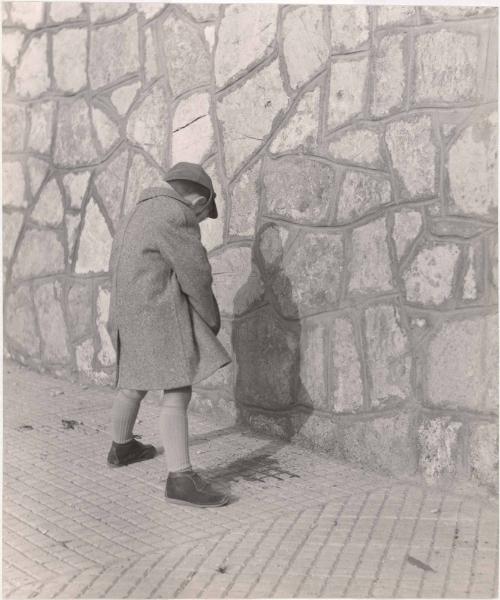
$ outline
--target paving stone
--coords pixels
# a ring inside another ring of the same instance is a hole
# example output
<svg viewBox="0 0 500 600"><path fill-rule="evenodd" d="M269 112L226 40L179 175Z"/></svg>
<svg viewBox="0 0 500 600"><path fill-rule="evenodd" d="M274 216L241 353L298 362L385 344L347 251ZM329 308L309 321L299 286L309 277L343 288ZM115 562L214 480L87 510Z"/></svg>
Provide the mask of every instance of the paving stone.
<svg viewBox="0 0 500 600"><path fill-rule="evenodd" d="M89 332L91 326L92 312L92 286L87 282L75 282L68 288L68 326L72 337L76 339L81 337Z"/></svg>
<svg viewBox="0 0 500 600"><path fill-rule="evenodd" d="M53 50L52 48L53 60L54 76L57 87L63 91L74 93L87 86L87 75L86 71L87 63L87 29L68 28L58 31L53 37Z"/></svg>
<svg viewBox="0 0 500 600"><path fill-rule="evenodd" d="M110 294L109 290L99 285L96 306L96 311L97 315L96 322L97 330L100 340L100 349L97 354L97 358L103 366L111 366L115 364L116 360L116 354L109 334L107 330L107 324L109 317Z"/></svg>
<svg viewBox="0 0 500 600"><path fill-rule="evenodd" d="M2 141L3 151L9 153L23 152L24 148L24 141L27 123L26 122L26 112L24 107L12 104L3 104Z"/></svg>
<svg viewBox="0 0 500 600"><path fill-rule="evenodd" d="M37 287L34 292L34 302L43 343L42 346L42 355L45 361L52 363L65 363L70 359L69 351L66 339L66 327L63 313L61 305L61 297L62 291L60 283L56 282L51 282Z"/></svg>
<svg viewBox="0 0 500 600"><path fill-rule="evenodd" d="M190 89L210 84L210 69L209 56L200 30L195 26L174 16L170 16L163 22L162 33L162 41L167 63L168 76L172 93L176 96Z"/></svg>
<svg viewBox="0 0 500 600"><path fill-rule="evenodd" d="M479 66L479 38L476 33L455 31L440 29L440 30L422 33L417 35L415 41L415 103L444 102L457 102L471 100L477 97L478 93L476 79Z"/></svg>
<svg viewBox="0 0 500 600"><path fill-rule="evenodd" d="M470 461L472 476L484 484L490 486L495 490L498 486L498 429L494 423L479 423L472 426L469 444Z"/></svg>
<svg viewBox="0 0 500 600"><path fill-rule="evenodd" d="M13 275L14 279L29 279L35 277L64 271L65 266L64 261L64 250L56 232L50 231L41 231L33 229L28 229L24 234L22 238L13 268Z"/></svg>
<svg viewBox="0 0 500 600"><path fill-rule="evenodd" d="M230 178L235 172L262 143L270 135L273 122L279 112L288 106L288 97L284 90L277 60L259 71L239 88L230 93L217 102L217 115L222 125L226 172Z"/></svg>
<svg viewBox="0 0 500 600"><path fill-rule="evenodd" d="M217 196L216 200L218 215L217 219L205 219L200 225L201 235L201 239L204 246L209 251L218 246L222 245L224 238L224 233L226 214L226 202L224 194L221 188L216 160L213 160L204 166L205 170L211 179L215 192Z"/></svg>
<svg viewBox="0 0 500 600"><path fill-rule="evenodd" d="M102 4L97 3L89 5L90 11L90 18L92 23L110 21L118 18L126 14L129 9L129 4L117 2L116 3Z"/></svg>
<svg viewBox="0 0 500 600"><path fill-rule="evenodd" d="M28 141L29 148L38 152L44 154L49 152L53 137L53 124L55 104L51 101L31 105L31 123Z"/></svg>
<svg viewBox="0 0 500 600"><path fill-rule="evenodd" d="M38 335L36 326L34 309L28 285L22 285L8 295L6 301L6 317L5 326L7 336L25 353L29 356L36 356L40 350L40 341Z"/></svg>
<svg viewBox="0 0 500 600"><path fill-rule="evenodd" d="M428 115L418 115L391 122L386 128L385 139L392 164L401 187L401 201L417 198L421 196L430 196L435 194L437 190L436 178L438 170L436 165L438 158L437 146L433 135L431 119Z"/></svg>
<svg viewBox="0 0 500 600"><path fill-rule="evenodd" d="M433 336L425 356L425 371L427 378L427 402L432 406L444 408L496 412L498 408L498 385L496 380L498 373L497 357L498 353L498 342L496 334L497 318L494 314L445 322Z"/></svg>
<svg viewBox="0 0 500 600"><path fill-rule="evenodd" d="M378 27L385 27L393 25L414 24L417 12L417 8L414 6L392 6L389 5L385 6L377 6L377 23Z"/></svg>
<svg viewBox="0 0 500 600"><path fill-rule="evenodd" d="M84 18L84 14L82 14L82 4L77 2L67 1L69 2L55 2L50 5L49 14L51 20L56 23L60 23L77 19L79 20Z"/></svg>
<svg viewBox="0 0 500 600"><path fill-rule="evenodd" d="M136 82L124 85L114 90L110 97L112 103L121 116L125 115L131 106L136 96L137 92L141 86L140 82Z"/></svg>
<svg viewBox="0 0 500 600"><path fill-rule="evenodd" d="M450 198L449 213L454 214L496 218L497 211L496 182L497 171L498 123L497 112L491 112L465 128L450 146L447 167L450 186L449 191Z"/></svg>
<svg viewBox="0 0 500 600"><path fill-rule="evenodd" d="M127 135L132 141L142 146L160 165L165 159L165 150L168 133L167 104L165 95L161 83L157 83L146 98L139 104L135 108L130 114L127 125Z"/></svg>
<svg viewBox="0 0 500 600"><path fill-rule="evenodd" d="M98 157L97 150L92 135L91 127L90 110L88 105L83 98L78 98L68 103L60 104L56 132L54 155L54 162L59 165L66 167L73 167L86 165L96 161Z"/></svg>
<svg viewBox="0 0 500 600"><path fill-rule="evenodd" d="M58 227L62 221L64 213L64 208L62 196L58 185L56 179L51 179L44 187L30 217L36 222L42 225L52 227Z"/></svg>
<svg viewBox="0 0 500 600"><path fill-rule="evenodd" d="M108 153L111 148L116 144L120 137L118 127L110 117L103 111L98 108L94 107L92 109L92 118L97 138L104 153Z"/></svg>
<svg viewBox="0 0 500 600"><path fill-rule="evenodd" d="M141 192L148 187L153 187L162 181L162 175L160 171L155 168L140 154L134 154L128 174L127 187L122 214L125 215L134 207L138 200Z"/></svg>
<svg viewBox="0 0 500 600"><path fill-rule="evenodd" d="M407 300L418 304L438 306L451 298L453 292L452 285L460 250L456 244L450 243L448 244L435 244L429 247L422 247L405 270L403 276Z"/></svg>
<svg viewBox="0 0 500 600"><path fill-rule="evenodd" d="M449 417L425 418L418 429L418 441L420 449L419 462L421 468L425 479L429 482L434 482L447 476L453 475L457 472L458 448L458 438L462 427L462 423L454 420Z"/></svg>
<svg viewBox="0 0 500 600"><path fill-rule="evenodd" d="M90 37L88 74L91 87L96 89L112 83L128 74L135 73L139 67L137 16L133 15L125 21L91 30ZM94 11L118 10L119 4L96 4L92 5ZM107 60L102 60L104 55Z"/></svg>
<svg viewBox="0 0 500 600"><path fill-rule="evenodd" d="M298 149L313 149L315 146L319 123L319 111L320 89L316 87L313 91L305 93L303 97L297 105L296 111L278 132L270 146L270 152L277 153Z"/></svg>
<svg viewBox="0 0 500 600"><path fill-rule="evenodd" d="M27 161L27 166L28 170L31 193L34 198L39 191L44 180L47 174L49 169L49 165L46 161L40 160L36 158L30 157Z"/></svg>
<svg viewBox="0 0 500 600"><path fill-rule="evenodd" d="M379 304L365 309L365 333L368 368L372 384L370 393L371 405L376 408L383 408L390 407L394 400L409 400L411 395L410 372L412 362L410 354L409 339L401 324L400 310L393 304Z"/></svg>
<svg viewBox="0 0 500 600"><path fill-rule="evenodd" d="M406 47L407 43L405 34L398 33L385 35L379 40L374 54L373 81L373 92L370 109L373 116L380 117L396 112L400 112L405 101L405 93L407 82L407 74L405 65L407 61L406 55L407 51Z"/></svg>
<svg viewBox="0 0 500 600"><path fill-rule="evenodd" d="M361 114L364 105L365 91L366 86L365 82L368 72L368 59L364 57L360 59L336 59L331 66L331 75L328 108L328 126L332 129L343 125Z"/></svg>
<svg viewBox="0 0 500 600"><path fill-rule="evenodd" d="M409 211L400 211L394 214L394 225L392 233L392 236L394 240L398 259L400 260L405 253L419 234L422 228L422 216L420 212L411 210Z"/></svg>
<svg viewBox="0 0 500 600"><path fill-rule="evenodd" d="M71 172L64 176L63 183L66 193L69 198L71 208L80 210L84 198L87 190L91 174L89 171Z"/></svg>
<svg viewBox="0 0 500 600"><path fill-rule="evenodd" d="M331 33L332 52L336 54L358 50L366 46L369 38L369 16L367 6L362 6L335 5L330 7Z"/></svg>
<svg viewBox="0 0 500 600"><path fill-rule="evenodd" d="M115 228L118 224L120 216L126 176L128 160L128 155L127 151L123 151L115 156L95 178L95 185L98 193Z"/></svg>
<svg viewBox="0 0 500 600"><path fill-rule="evenodd" d="M19 25L32 30L37 28L43 23L44 17L44 2L34 2L30 1L28 2L11 3L10 14L10 20L13 25Z"/></svg>
<svg viewBox="0 0 500 600"><path fill-rule="evenodd" d="M269 4L253 5L236 4L226 6L218 31L218 40L214 62L214 69L216 85L221 88L229 80L239 73L244 73L249 66L269 55L273 48L277 25L278 6Z"/></svg>
<svg viewBox="0 0 500 600"><path fill-rule="evenodd" d="M336 221L341 224L351 222L369 213L378 208L391 202L391 185L388 179L357 171L347 171L342 181L339 197L337 210Z"/></svg>
<svg viewBox="0 0 500 600"><path fill-rule="evenodd" d="M75 268L76 273L103 272L107 272L108 270L112 239L111 235L105 220L95 200L91 198L86 208L83 226L78 249L78 255Z"/></svg>
<svg viewBox="0 0 500 600"><path fill-rule="evenodd" d="M40 35L42 36L32 38L22 56L17 69L14 83L15 87L16 95L24 99L36 98L48 90L50 86L50 79L48 70L47 49L47 34Z"/></svg>
<svg viewBox="0 0 500 600"><path fill-rule="evenodd" d="M265 213L296 222L305 223L325 223L328 217L330 204L335 196L334 189L337 177L335 169L328 165L310 158L302 157L285 157L280 159L266 161L263 172L263 197Z"/></svg>
<svg viewBox="0 0 500 600"><path fill-rule="evenodd" d="M24 219L23 213L17 211L8 213L3 212L2 219L2 228L3 258L6 260L10 260L14 251L15 245L18 239Z"/></svg>
<svg viewBox="0 0 500 600"><path fill-rule="evenodd" d="M242 237L254 235L260 196L260 189L259 178L261 166L261 162L259 160L255 165L248 170L243 172L236 181L231 193L231 210L229 224L229 235Z"/></svg>
<svg viewBox="0 0 500 600"><path fill-rule="evenodd" d="M184 161L200 163L212 152L214 141L214 133L209 110L210 106L210 96L206 93L192 95L178 104L173 117L172 150L172 164Z"/></svg>
<svg viewBox="0 0 500 600"><path fill-rule="evenodd" d="M3 32L2 45L2 59L11 67L15 67L17 66L22 47L25 37L22 31L17 30L11 31L7 30Z"/></svg>
<svg viewBox="0 0 500 600"><path fill-rule="evenodd" d="M335 134L329 139L328 152L332 159L357 164L374 168L384 168L384 162L381 156L380 147L380 135L374 130L359 126Z"/></svg>
<svg viewBox="0 0 500 600"><path fill-rule="evenodd" d="M350 267L350 278L348 287L349 293L372 293L388 291L393 289L385 219L382 217L354 229L352 236L352 257Z"/></svg>
<svg viewBox="0 0 500 600"><path fill-rule="evenodd" d="M324 65L329 55L329 51L323 23L324 12L322 7L318 5L294 8L285 14L282 26L282 35L283 53L291 87L296 89L311 79Z"/></svg>
<svg viewBox="0 0 500 600"><path fill-rule="evenodd" d="M22 208L27 206L27 201L25 195L25 182L22 164L18 161L3 161L2 174L3 205Z"/></svg>

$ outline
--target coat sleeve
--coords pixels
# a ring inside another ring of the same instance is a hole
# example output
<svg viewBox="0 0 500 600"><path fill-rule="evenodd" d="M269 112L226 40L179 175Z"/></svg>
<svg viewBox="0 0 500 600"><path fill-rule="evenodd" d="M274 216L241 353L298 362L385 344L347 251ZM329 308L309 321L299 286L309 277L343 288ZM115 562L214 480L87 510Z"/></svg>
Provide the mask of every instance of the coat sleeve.
<svg viewBox="0 0 500 600"><path fill-rule="evenodd" d="M154 203L153 212L157 218L153 218L154 242L163 259L171 265L183 293L187 296L190 303L193 308L207 324L216 335L220 331L220 315L218 305L212 290L212 275L211 266L205 249L201 242L198 226L190 224L180 210L169 210L166 204L161 205L162 199L150 201Z"/></svg>

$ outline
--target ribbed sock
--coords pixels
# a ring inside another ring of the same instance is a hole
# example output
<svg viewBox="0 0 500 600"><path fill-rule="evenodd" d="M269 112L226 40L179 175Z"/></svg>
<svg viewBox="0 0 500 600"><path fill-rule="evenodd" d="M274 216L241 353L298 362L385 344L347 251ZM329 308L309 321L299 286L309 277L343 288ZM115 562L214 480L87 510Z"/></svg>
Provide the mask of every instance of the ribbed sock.
<svg viewBox="0 0 500 600"><path fill-rule="evenodd" d="M112 429L113 441L117 443L124 443L133 439L133 430L134 426L140 406L141 400L133 399L130 398L120 391L115 398L112 407Z"/></svg>
<svg viewBox="0 0 500 600"><path fill-rule="evenodd" d="M165 391L163 397L163 405L160 414L160 418L159 422L160 432L165 451L165 456L169 472L188 470L191 469L188 442L188 427L187 410L189 402L191 398L191 386L174 390Z"/></svg>

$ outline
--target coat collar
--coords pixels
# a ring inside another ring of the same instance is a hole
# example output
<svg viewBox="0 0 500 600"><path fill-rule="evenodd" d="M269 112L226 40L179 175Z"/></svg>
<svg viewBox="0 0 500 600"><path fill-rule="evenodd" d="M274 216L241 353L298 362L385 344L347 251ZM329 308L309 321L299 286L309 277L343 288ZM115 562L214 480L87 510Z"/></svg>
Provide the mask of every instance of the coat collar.
<svg viewBox="0 0 500 600"><path fill-rule="evenodd" d="M145 189L140 195L137 203L156 197L161 196L165 196L173 198L180 202L192 210L191 204L169 184L166 182L161 182L163 183Z"/></svg>

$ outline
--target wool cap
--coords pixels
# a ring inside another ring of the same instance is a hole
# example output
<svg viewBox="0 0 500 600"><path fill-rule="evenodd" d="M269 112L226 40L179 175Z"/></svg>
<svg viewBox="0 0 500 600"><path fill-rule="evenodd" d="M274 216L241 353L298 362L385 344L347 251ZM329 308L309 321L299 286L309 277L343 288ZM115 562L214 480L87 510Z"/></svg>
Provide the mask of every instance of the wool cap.
<svg viewBox="0 0 500 600"><path fill-rule="evenodd" d="M199 164L186 162L178 162L168 170L165 179L166 181L181 180L191 181L201 185L209 190L212 198L211 203L211 208L208 216L213 219L217 218L218 214L217 207L215 201L216 196L211 179L204 169Z"/></svg>

